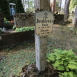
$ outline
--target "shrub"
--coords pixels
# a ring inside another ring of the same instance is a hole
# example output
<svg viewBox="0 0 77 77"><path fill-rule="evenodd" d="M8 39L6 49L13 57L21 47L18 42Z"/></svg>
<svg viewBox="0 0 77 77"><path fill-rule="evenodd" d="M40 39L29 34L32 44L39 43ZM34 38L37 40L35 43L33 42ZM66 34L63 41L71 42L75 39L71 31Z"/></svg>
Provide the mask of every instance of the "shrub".
<svg viewBox="0 0 77 77"><path fill-rule="evenodd" d="M0 34L1 34L3 30L2 29L1 27L0 29Z"/></svg>
<svg viewBox="0 0 77 77"><path fill-rule="evenodd" d="M34 30L34 26L32 27L28 27L16 28L16 32L22 32Z"/></svg>
<svg viewBox="0 0 77 77"><path fill-rule="evenodd" d="M16 0L16 13L24 13L25 12L22 4L21 0ZM21 7L20 8L20 6L21 6Z"/></svg>
<svg viewBox="0 0 77 77"><path fill-rule="evenodd" d="M7 19L5 17L4 19L4 25L7 25L8 23Z"/></svg>
<svg viewBox="0 0 77 77"><path fill-rule="evenodd" d="M71 50L66 51L68 50L62 50L54 49L55 52L53 53L51 52L48 57L47 61L50 62L52 61L52 64L56 70L58 70L60 74L60 77L77 77L77 56L73 54L75 53L71 52L73 51Z"/></svg>
<svg viewBox="0 0 77 77"><path fill-rule="evenodd" d="M10 17L10 12L9 7L8 0L0 0L0 13L4 14L4 18L5 16L7 20L8 19L9 21Z"/></svg>
<svg viewBox="0 0 77 77"><path fill-rule="evenodd" d="M12 29L16 29L16 27L17 26L13 25Z"/></svg>

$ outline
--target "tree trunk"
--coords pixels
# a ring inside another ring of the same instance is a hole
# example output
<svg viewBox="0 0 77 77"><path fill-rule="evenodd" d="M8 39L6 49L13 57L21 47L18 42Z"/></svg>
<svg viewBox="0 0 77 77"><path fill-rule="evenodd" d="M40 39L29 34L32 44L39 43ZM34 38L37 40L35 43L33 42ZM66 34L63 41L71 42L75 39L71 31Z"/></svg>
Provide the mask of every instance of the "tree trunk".
<svg viewBox="0 0 77 77"><path fill-rule="evenodd" d="M75 14L73 20L72 26L74 27L74 31L77 35L76 28L77 30L77 7L76 5Z"/></svg>
<svg viewBox="0 0 77 77"><path fill-rule="evenodd" d="M69 16L69 10L70 0L65 0L65 4L64 13L64 21L67 21Z"/></svg>
<svg viewBox="0 0 77 77"><path fill-rule="evenodd" d="M29 12L29 0L28 1L28 14Z"/></svg>
<svg viewBox="0 0 77 77"><path fill-rule="evenodd" d="M56 10L56 0L52 0L50 3L50 5L52 13L54 13Z"/></svg>
<svg viewBox="0 0 77 77"><path fill-rule="evenodd" d="M60 10L61 12L61 8L62 0L60 0Z"/></svg>

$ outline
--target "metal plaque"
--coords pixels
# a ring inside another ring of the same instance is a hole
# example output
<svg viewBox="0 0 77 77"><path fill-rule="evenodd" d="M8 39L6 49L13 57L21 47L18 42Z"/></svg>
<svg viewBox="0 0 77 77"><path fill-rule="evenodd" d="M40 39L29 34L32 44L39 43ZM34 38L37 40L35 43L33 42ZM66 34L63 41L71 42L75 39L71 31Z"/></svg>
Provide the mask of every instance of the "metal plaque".
<svg viewBox="0 0 77 77"><path fill-rule="evenodd" d="M52 31L54 19L54 17L52 13L48 11L43 11L39 12L36 12L35 19L35 33L39 36L45 36L49 35Z"/></svg>

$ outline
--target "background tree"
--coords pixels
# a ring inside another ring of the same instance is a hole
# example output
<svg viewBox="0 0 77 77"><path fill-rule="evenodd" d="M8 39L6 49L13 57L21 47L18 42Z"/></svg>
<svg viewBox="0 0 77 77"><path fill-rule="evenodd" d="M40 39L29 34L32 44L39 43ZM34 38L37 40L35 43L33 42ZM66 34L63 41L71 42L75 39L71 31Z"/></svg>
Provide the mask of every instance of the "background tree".
<svg viewBox="0 0 77 77"><path fill-rule="evenodd" d="M72 10L73 10L77 4L77 0L71 0L70 3L70 13L71 11Z"/></svg>
<svg viewBox="0 0 77 77"><path fill-rule="evenodd" d="M56 12L56 0L52 0L50 3L50 5L52 13Z"/></svg>
<svg viewBox="0 0 77 77"><path fill-rule="evenodd" d="M30 0L32 1L29 1L29 10L30 12L34 12L34 0Z"/></svg>
<svg viewBox="0 0 77 77"><path fill-rule="evenodd" d="M69 16L69 10L70 0L65 0L65 4L64 13L64 21L67 21Z"/></svg>
<svg viewBox="0 0 77 77"><path fill-rule="evenodd" d="M7 0L0 0L0 12L3 13L5 18L9 20L10 20L10 12Z"/></svg>
<svg viewBox="0 0 77 77"><path fill-rule="evenodd" d="M15 3L16 5L16 0L7 0L9 4L10 3Z"/></svg>
<svg viewBox="0 0 77 77"><path fill-rule="evenodd" d="M16 13L24 13L25 12L22 4L21 0L16 0Z"/></svg>
<svg viewBox="0 0 77 77"><path fill-rule="evenodd" d="M26 11L29 12L34 12L34 0L27 0L26 3L27 5L28 3L28 7Z"/></svg>
<svg viewBox="0 0 77 77"><path fill-rule="evenodd" d="M60 10L61 12L61 8L62 0L60 0Z"/></svg>
<svg viewBox="0 0 77 77"><path fill-rule="evenodd" d="M57 1L56 4L56 11L59 11L59 1Z"/></svg>

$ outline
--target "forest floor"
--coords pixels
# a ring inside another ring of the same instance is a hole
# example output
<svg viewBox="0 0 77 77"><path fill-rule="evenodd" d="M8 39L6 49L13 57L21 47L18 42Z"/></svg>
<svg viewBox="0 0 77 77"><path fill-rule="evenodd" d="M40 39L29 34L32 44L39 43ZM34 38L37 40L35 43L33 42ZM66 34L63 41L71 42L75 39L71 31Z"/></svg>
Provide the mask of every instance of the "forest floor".
<svg viewBox="0 0 77 77"><path fill-rule="evenodd" d="M6 66L6 63L4 63L4 65L1 64L3 62L0 63L1 65L0 66L2 66L2 68L0 68L0 72L3 67L5 69L5 68L8 69L9 68L8 73L8 74L10 69L11 69L11 72L12 70L16 69L16 71L18 71L17 73L14 70L13 73L10 73L9 77L10 77L10 75L12 75L12 74L17 74L18 75L18 72L20 72L23 66L24 67L25 65L28 65L31 64L32 62L34 63L35 62L35 43L33 42L32 43L28 43L26 44L24 43L24 44L15 47L9 47L10 48L2 49L2 50L0 50L0 61L2 61L2 59L4 59L6 57L6 59L5 62L6 62L6 60L8 60L7 63L11 62L11 65L8 64L8 66ZM75 52L75 55L77 53L77 34L75 34L75 32L71 29L71 25L69 24L69 25L58 25L58 24L53 25L53 32L50 35L48 35L48 49L47 52L49 53L49 52L52 52L53 51L53 49L62 49L62 50L69 50L72 49ZM21 63L16 65L18 67L15 67L15 62L19 63L20 62ZM9 67L9 66L12 66L12 67ZM15 67L14 69L12 67ZM17 57L18 55L19 57ZM32 58L34 58L33 60ZM25 62L24 60L26 60ZM22 63L24 61L24 63ZM13 64L14 66L12 66ZM21 67L19 68L19 66ZM55 77L57 77L56 75ZM13 59L14 58L14 60ZM21 60L19 61L19 60ZM21 65L23 65L21 66ZM7 56L7 57L6 56ZM10 58L9 57L10 57ZM12 60L11 60L12 59ZM15 60L16 60L16 61ZM12 62L11 61L12 61ZM15 61L15 62L14 61ZM18 62L17 61L18 61ZM20 71L19 71L20 70ZM2 73L1 73L2 74ZM7 76L8 77L8 76Z"/></svg>

